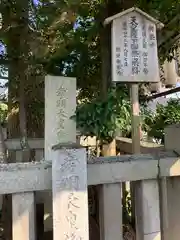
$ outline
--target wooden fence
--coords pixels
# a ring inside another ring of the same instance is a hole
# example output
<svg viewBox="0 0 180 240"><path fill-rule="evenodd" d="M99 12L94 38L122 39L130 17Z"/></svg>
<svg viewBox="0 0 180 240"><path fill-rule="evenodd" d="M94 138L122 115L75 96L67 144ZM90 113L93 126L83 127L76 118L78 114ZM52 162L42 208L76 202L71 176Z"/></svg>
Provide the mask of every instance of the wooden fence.
<svg viewBox="0 0 180 240"><path fill-rule="evenodd" d="M87 174L87 186L99 185L101 206L101 239L106 240L110 240L123 239L122 226L121 190L121 182L134 181L142 185L136 189L141 189L141 203L139 207L141 210L141 216L137 214L137 240L141 239L138 234L144 237L142 239L154 240L162 237L166 231L167 219L166 213L168 212L167 197L166 178L180 176L180 165L179 156L173 151L165 151L152 154L130 155L126 155L114 157L98 158L87 158L87 155L82 152L81 158L87 162L87 168L84 172L84 176ZM43 159L43 149L44 143L42 139L29 140L29 147L34 150L34 158L35 162L25 163L20 163L21 147L19 140L10 140L6 141L6 145L9 150L15 150L17 163L5 164L0 164L0 194L12 194L13 220L13 240L36 240L35 215L35 192L50 190L57 191L59 182L58 175L53 167L55 158L48 162ZM88 239L88 230L85 225L81 226L84 230L82 234L81 238L66 238L62 235L64 223L56 221L61 216L57 215L62 211L60 203L54 205L53 217L54 225L54 240L60 239L64 240L73 239ZM58 160L56 159L56 169L58 165ZM79 177L83 174L79 172ZM81 181L86 181L83 177ZM55 154L56 157L62 156ZM70 229L71 233L75 230ZM54 196L52 201L55 202ZM63 237L59 238L60 234Z"/></svg>

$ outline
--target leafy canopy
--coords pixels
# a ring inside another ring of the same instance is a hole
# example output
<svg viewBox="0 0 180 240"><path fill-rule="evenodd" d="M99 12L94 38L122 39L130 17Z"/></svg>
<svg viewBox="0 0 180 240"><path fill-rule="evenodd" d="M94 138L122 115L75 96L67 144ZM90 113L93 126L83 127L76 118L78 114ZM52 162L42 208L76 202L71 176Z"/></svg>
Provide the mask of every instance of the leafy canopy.
<svg viewBox="0 0 180 240"><path fill-rule="evenodd" d="M151 137L153 137L158 140L164 141L164 131L165 127L170 126L168 125L176 124L180 123L180 103L179 99L172 99L168 101L167 105L158 104L155 113L150 112L146 112L146 114L144 118L144 129L149 133L147 134Z"/></svg>

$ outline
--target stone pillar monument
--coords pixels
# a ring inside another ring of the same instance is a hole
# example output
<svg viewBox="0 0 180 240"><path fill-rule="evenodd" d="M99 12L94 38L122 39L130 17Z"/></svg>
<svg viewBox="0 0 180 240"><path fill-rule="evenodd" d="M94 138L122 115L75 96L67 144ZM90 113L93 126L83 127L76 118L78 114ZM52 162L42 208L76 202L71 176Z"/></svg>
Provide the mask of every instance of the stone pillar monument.
<svg viewBox="0 0 180 240"><path fill-rule="evenodd" d="M45 161L52 161L52 153L53 151L51 147L59 143L69 142L76 142L76 125L74 121L69 118L75 113L76 107L76 79L72 78L55 76L46 76L45 83ZM52 192L45 192L44 197L45 221L44 225L45 231L52 231Z"/></svg>
<svg viewBox="0 0 180 240"><path fill-rule="evenodd" d="M53 230L54 240L73 240L77 240L89 240L88 210L87 183L87 157L85 148L78 147L74 144L62 145L64 144L59 144L54 150L52 164L52 179L53 201Z"/></svg>

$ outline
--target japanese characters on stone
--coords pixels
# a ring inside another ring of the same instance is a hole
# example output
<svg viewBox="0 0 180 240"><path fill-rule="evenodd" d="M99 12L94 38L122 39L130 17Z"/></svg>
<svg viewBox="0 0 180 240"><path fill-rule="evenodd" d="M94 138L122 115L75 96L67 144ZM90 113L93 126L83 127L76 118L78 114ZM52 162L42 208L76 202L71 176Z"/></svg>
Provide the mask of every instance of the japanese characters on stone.
<svg viewBox="0 0 180 240"><path fill-rule="evenodd" d="M67 225L67 231L64 232L64 239L67 240L82 240L84 239L80 232L79 225L80 220L79 217L79 210L81 206L80 195L79 196L80 186L80 181L81 181L80 177L77 172L78 172L81 167L80 159L78 158L77 153L78 149L64 149L60 151L62 151L65 153L58 168L56 168L56 174L60 176L61 176L58 182L56 179L56 185L58 189L64 192L65 190L66 194L66 198L64 203L64 207L66 210L64 217L64 219Z"/></svg>
<svg viewBox="0 0 180 240"><path fill-rule="evenodd" d="M62 86L59 87L61 88L58 88L56 92L57 96L57 100L56 104L57 110L57 115L56 113L58 123L57 134L59 139L61 139L63 134L65 134L65 122L67 119L66 107L67 105L67 92L68 90Z"/></svg>

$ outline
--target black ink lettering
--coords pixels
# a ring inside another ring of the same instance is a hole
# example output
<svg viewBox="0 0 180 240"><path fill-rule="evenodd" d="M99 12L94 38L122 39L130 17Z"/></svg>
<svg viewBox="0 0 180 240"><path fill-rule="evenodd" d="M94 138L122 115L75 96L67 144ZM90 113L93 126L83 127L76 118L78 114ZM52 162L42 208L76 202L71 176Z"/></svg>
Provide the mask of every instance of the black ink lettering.
<svg viewBox="0 0 180 240"><path fill-rule="evenodd" d="M75 234L75 233L71 233L69 234L65 234L65 240L83 240L83 238L82 237Z"/></svg>
<svg viewBox="0 0 180 240"><path fill-rule="evenodd" d="M121 71L117 71L117 75L118 75L122 76L123 74L123 72Z"/></svg>
<svg viewBox="0 0 180 240"><path fill-rule="evenodd" d="M144 74L146 74L147 75L149 71L147 70L149 69L145 68L143 70Z"/></svg>
<svg viewBox="0 0 180 240"><path fill-rule="evenodd" d="M116 63L119 64L121 63L121 60L120 59L116 59Z"/></svg>

